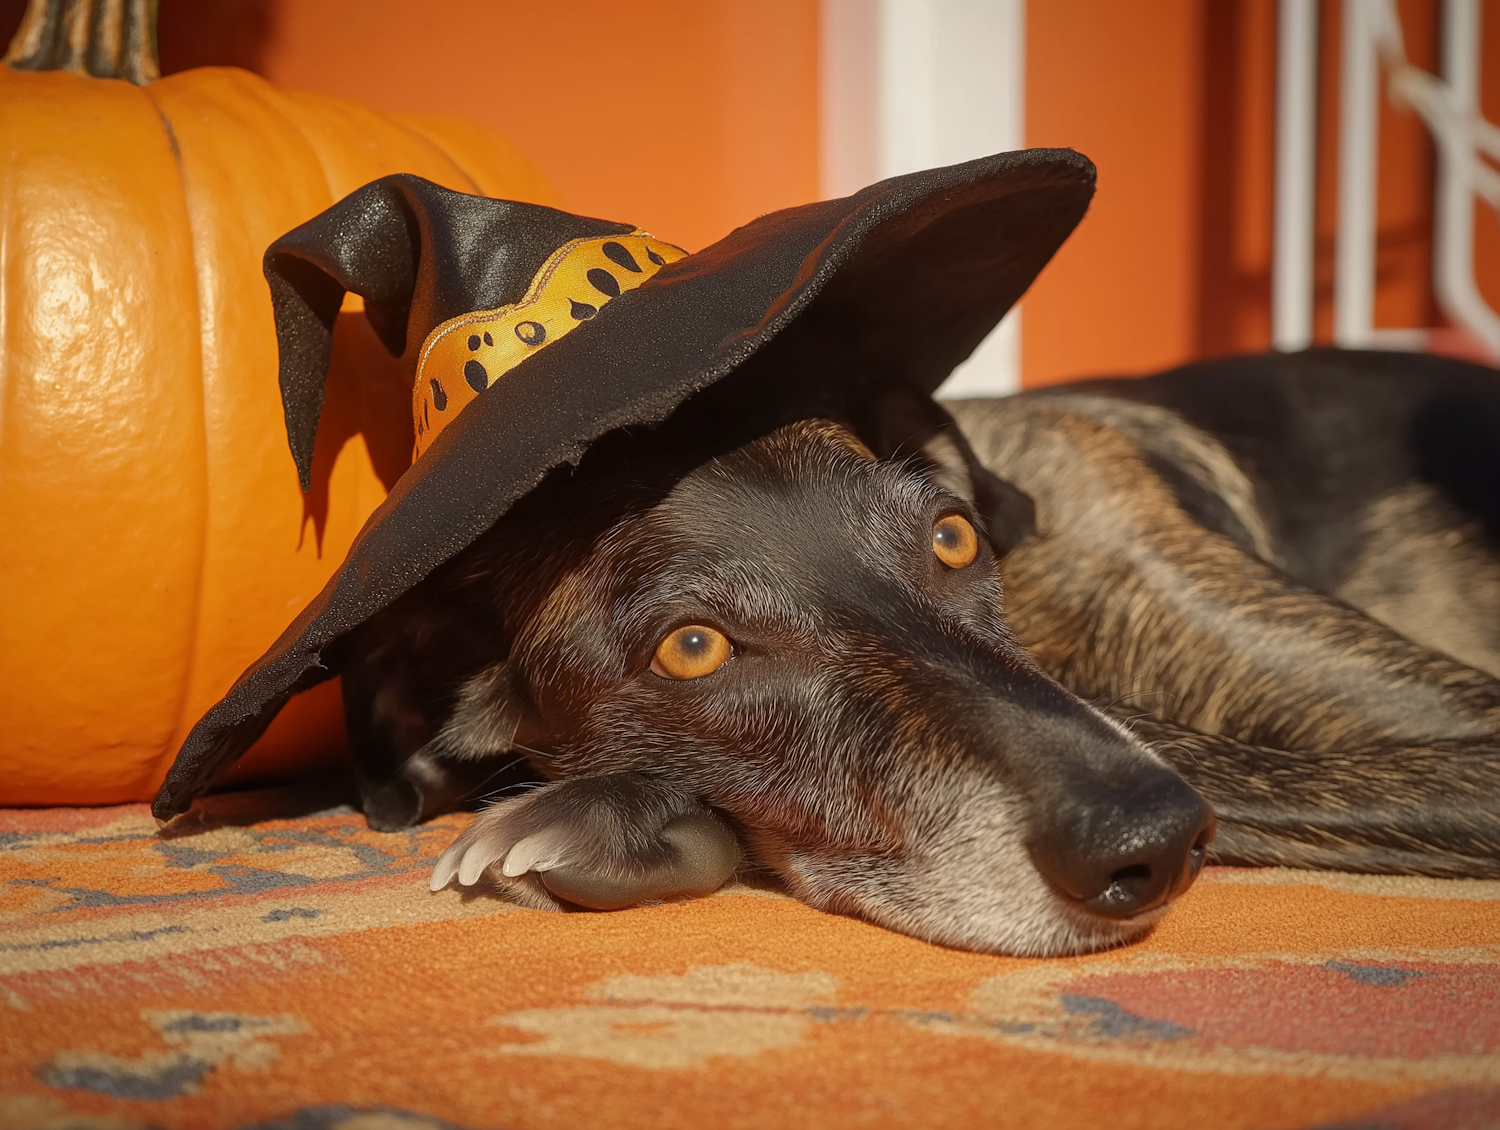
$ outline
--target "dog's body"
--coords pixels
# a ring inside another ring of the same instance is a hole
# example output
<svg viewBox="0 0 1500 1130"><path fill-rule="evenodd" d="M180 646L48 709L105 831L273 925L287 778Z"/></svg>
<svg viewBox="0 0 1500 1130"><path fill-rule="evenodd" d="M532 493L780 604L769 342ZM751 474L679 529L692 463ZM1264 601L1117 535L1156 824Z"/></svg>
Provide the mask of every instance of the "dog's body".
<svg viewBox="0 0 1500 1130"><path fill-rule="evenodd" d="M1205 364L1141 381L1100 381L999 401L951 405L982 460L1035 499L1040 530L1005 559L1009 621L1038 662L1070 689L1128 723L1212 801L1220 821L1216 856L1234 862L1457 876L1500 876L1500 478L1500 378L1493 370L1434 358L1328 352Z"/></svg>
<svg viewBox="0 0 1500 1130"><path fill-rule="evenodd" d="M598 906L710 888L734 863L729 833L803 898L954 945L1011 952L1069 952L1134 937L1193 879L1213 829L1203 804L1161 758L1217 806L1223 860L1453 875L1500 875L1500 682L1500 559L1494 554L1499 381L1472 365L1312 354L951 406L969 444L936 412L897 402L846 419L748 424L741 444L700 448L691 416L642 445L629 437L599 444L576 473L557 472L477 543L345 640L337 658L367 811L376 826L400 827L455 802L518 751L553 784L484 812L440 866L433 885L489 874L524 902L557 906L556 896ZM701 624L732 656L698 676L668 676L658 661L673 634ZM970 522L988 532L969 559L949 557L939 536ZM1472 454L1439 425L1455 419L1482 437Z"/></svg>

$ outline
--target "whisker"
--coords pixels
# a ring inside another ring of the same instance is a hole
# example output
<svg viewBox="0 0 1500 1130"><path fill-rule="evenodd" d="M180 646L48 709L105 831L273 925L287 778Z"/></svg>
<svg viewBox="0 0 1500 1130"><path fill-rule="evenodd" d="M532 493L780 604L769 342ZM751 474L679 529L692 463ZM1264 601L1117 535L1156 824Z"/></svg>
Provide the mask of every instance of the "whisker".
<svg viewBox="0 0 1500 1130"><path fill-rule="evenodd" d="M517 795L538 789L552 782L544 781L534 781L532 782L519 782L504 786L479 799L488 802L504 797L507 793Z"/></svg>
<svg viewBox="0 0 1500 1130"><path fill-rule="evenodd" d="M512 749L520 750L527 754L538 756L547 756L543 751L527 746L513 740L510 745Z"/></svg>
<svg viewBox="0 0 1500 1130"><path fill-rule="evenodd" d="M518 756L507 761L485 777L455 800L455 804L466 802L477 795L497 777L508 771L527 759L523 756Z"/></svg>

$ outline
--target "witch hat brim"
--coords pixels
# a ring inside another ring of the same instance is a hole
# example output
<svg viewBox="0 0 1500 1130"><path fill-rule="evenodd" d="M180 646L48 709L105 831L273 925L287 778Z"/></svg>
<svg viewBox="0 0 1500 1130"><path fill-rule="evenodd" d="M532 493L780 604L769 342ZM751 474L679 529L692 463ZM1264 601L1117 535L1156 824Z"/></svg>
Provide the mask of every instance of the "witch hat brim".
<svg viewBox="0 0 1500 1130"><path fill-rule="evenodd" d="M967 357L1022 294L1084 215L1094 190L1094 165L1072 150L1027 150L892 178L852 195L764 215L704 250L667 265L637 289L616 298L591 321L515 367L441 432L370 517L339 570L275 643L195 726L183 744L152 806L159 819L180 813L256 740L291 696L339 673L324 663L324 651L477 539L554 468L579 461L591 443L615 429L661 423L693 395L718 382L774 341L776 360L802 379L878 388L900 385L928 395ZM290 333L282 327L283 389L287 390L286 353L300 348L326 369L314 318L330 328L344 286L334 280L302 289L320 295ZM400 333L397 297L382 305L376 327L393 352L412 352L411 330ZM441 290L440 278L405 282L407 303ZM451 236L471 259L485 249L469 229ZM412 241L441 241L409 216L403 221ZM312 448L303 413L293 447ZM412 253L411 262L436 262L430 245ZM289 434L299 425L291 398L287 400ZM302 383L303 404L322 400Z"/></svg>

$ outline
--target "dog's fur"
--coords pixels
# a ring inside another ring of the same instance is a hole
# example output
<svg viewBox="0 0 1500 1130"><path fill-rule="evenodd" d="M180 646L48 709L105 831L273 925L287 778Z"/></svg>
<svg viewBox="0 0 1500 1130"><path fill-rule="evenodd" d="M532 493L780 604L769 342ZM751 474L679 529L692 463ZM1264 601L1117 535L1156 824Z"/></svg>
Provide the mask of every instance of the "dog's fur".
<svg viewBox="0 0 1500 1130"><path fill-rule="evenodd" d="M1500 562L1471 482L1411 470L1362 484L1337 453L1395 445L1424 400L1399 373L1363 404L1347 358L1330 357L1319 372L1228 373L1245 418L1216 423L1191 387L1217 378L1209 373L951 405L963 433L926 402L889 397L859 418L747 424L748 438L706 447L692 412L654 436L610 436L575 470L556 472L479 542L343 642L338 660L367 813L375 827L402 827L495 782L495 757L509 754L555 783L489 808L444 859L434 883L489 877L531 906L602 905L709 889L734 861L730 827L751 861L775 871L800 898L953 945L1015 953L1077 952L1137 936L1195 876L1213 824L1164 759L1216 805L1221 860L1449 875L1500 875ZM656 642L686 623L710 623L734 640L735 657L711 676L679 683L650 672ZM973 566L951 570L932 556L932 522L956 512L990 534ZM1319 412L1351 434L1287 436Z"/></svg>
<svg viewBox="0 0 1500 1130"><path fill-rule="evenodd" d="M952 405L983 460L1035 498L1041 533L1006 559L1012 624L1038 662L1071 689L1128 723L1212 801L1219 818L1218 858L1231 862L1478 877L1500 876L1500 563L1500 378L1490 369L1433 358L1327 352L1287 359L1255 358L1202 366L1138 382L1096 382L1002 402Z"/></svg>

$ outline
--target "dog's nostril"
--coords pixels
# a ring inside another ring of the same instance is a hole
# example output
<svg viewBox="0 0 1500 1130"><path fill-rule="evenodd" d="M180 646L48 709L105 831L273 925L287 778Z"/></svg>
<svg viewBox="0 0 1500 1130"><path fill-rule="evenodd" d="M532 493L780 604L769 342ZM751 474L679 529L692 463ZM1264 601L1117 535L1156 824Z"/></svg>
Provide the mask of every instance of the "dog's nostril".
<svg viewBox="0 0 1500 1130"><path fill-rule="evenodd" d="M1139 863L1119 868L1109 875L1108 884L1103 891L1091 898L1082 901L1092 910L1111 916L1129 916L1158 901L1159 890L1162 884L1154 881L1153 869L1149 864Z"/></svg>
<svg viewBox="0 0 1500 1130"><path fill-rule="evenodd" d="M1119 869L1111 874L1110 878L1113 883L1120 883L1135 880L1149 880L1151 876L1151 868L1145 864L1136 864Z"/></svg>
<svg viewBox="0 0 1500 1130"><path fill-rule="evenodd" d="M1196 877L1201 870L1206 859L1208 847L1214 837L1214 829L1212 825L1200 834L1189 851L1188 861L1189 865L1189 881Z"/></svg>
<svg viewBox="0 0 1500 1130"><path fill-rule="evenodd" d="M1201 825L1189 851L1187 865L1172 893L1174 896L1183 892L1197 877L1206 862L1208 849L1216 837L1216 818L1211 810L1205 805L1207 816Z"/></svg>
<svg viewBox="0 0 1500 1130"><path fill-rule="evenodd" d="M1116 870L1110 874L1108 884L1102 892L1083 901L1091 910L1111 916L1128 916L1136 913L1147 899L1152 888L1152 868L1146 864L1133 864Z"/></svg>

